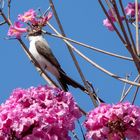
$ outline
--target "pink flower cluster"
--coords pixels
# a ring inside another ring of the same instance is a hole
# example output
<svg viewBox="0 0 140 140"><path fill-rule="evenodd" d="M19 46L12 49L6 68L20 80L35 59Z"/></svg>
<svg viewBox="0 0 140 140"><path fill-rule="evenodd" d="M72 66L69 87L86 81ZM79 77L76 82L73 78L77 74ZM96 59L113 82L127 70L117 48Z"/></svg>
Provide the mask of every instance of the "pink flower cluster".
<svg viewBox="0 0 140 140"><path fill-rule="evenodd" d="M128 3L128 4L125 9L126 16L127 15L131 17L135 17L135 3ZM138 4L138 12L139 22L140 20L140 4Z"/></svg>
<svg viewBox="0 0 140 140"><path fill-rule="evenodd" d="M126 102L124 103L119 103L115 105L103 104L88 113L86 121L84 123L85 128L86 126L87 131L86 136L87 140L91 139L96 140L121 140L125 138L126 138L129 140L140 140L140 107L138 107L129 103L130 102Z"/></svg>
<svg viewBox="0 0 140 140"><path fill-rule="evenodd" d="M130 18L135 18L135 3L128 3L128 4L125 9L125 14L128 16L130 16ZM103 25L107 27L110 31L114 31L114 29L109 19L107 18L103 20ZM109 10L108 15L109 15L112 22L116 22L116 21L111 11L112 10ZM138 4L138 12L139 22L140 20L140 4ZM123 20L124 18L122 15L121 19ZM114 13L116 12L112 9L114 12Z"/></svg>
<svg viewBox="0 0 140 140"><path fill-rule="evenodd" d="M103 20L103 25L107 27L110 31L114 31L114 29L109 19L107 18ZM108 13L109 16L112 22L116 22L116 20L114 16L114 14L116 14L114 9L113 8L109 10ZM124 20L124 17L122 15L121 20Z"/></svg>
<svg viewBox="0 0 140 140"><path fill-rule="evenodd" d="M20 37L22 34L27 32L27 29L26 28L22 28L23 25L19 22L18 21L13 24L15 25L11 25L8 31L8 36L16 36L17 38L21 38Z"/></svg>
<svg viewBox="0 0 140 140"><path fill-rule="evenodd" d="M18 21L14 23L16 24L12 25L11 25L8 32L8 36L14 36L18 38L20 38L20 36L24 33L28 31L28 28L20 28L22 27L22 23L21 25L20 21L26 23L30 24L30 26L37 26L42 27L46 25L48 21L52 18L52 13L50 12L49 11L48 15L38 16L36 12L32 9L29 10L23 14L19 14L18 17Z"/></svg>
<svg viewBox="0 0 140 140"><path fill-rule="evenodd" d="M48 21L52 18L52 14L50 11L47 16L45 15L46 16L42 15L44 16L38 16L36 12L32 9L29 10L23 14L19 14L18 16L18 20L26 23L31 22L29 23L35 26L45 26Z"/></svg>
<svg viewBox="0 0 140 140"><path fill-rule="evenodd" d="M57 88L55 88L44 86L41 86L37 87L32 87L28 89L18 89L14 90L12 94L8 100L3 104L0 107L0 140L15 140L13 139L27 140L69 140L71 139L68 134L68 132L74 130L75 126L74 122L81 117L81 113L71 94L69 92L65 92Z"/></svg>
<svg viewBox="0 0 140 140"><path fill-rule="evenodd" d="M19 14L18 16L18 20L24 22L34 22L35 19L37 15L35 11L32 9L29 10L22 15L23 14Z"/></svg>

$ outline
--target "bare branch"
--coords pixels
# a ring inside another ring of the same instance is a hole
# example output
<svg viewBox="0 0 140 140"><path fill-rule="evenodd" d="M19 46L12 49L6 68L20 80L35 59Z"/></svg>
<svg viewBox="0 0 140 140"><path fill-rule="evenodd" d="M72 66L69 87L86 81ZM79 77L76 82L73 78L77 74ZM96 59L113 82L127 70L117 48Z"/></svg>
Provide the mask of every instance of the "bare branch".
<svg viewBox="0 0 140 140"><path fill-rule="evenodd" d="M59 35L50 33L46 31L43 31L44 33L49 35L55 37L59 38L64 39L73 43L77 44L81 46L83 46L90 49L104 54L118 58L130 61L133 61L133 59L129 57L124 56L113 53L100 49L97 48L83 43L79 42L67 37L65 37L61 35L62 36Z"/></svg>
<svg viewBox="0 0 140 140"><path fill-rule="evenodd" d="M134 104L135 100L139 90L139 87L136 87L136 90L134 94L133 101L132 99L132 104Z"/></svg>
<svg viewBox="0 0 140 140"><path fill-rule="evenodd" d="M66 44L67 46L70 54L78 71L85 86L89 93L89 95L91 91L90 90L86 82L86 79L81 69L75 56L72 50L66 42ZM56 19L58 25L63 36L65 37L66 36L61 23L58 16L56 11L55 8L55 7L52 0L49 0L51 8L52 8L54 15ZM93 98L92 101L95 106L97 106L96 99Z"/></svg>
<svg viewBox="0 0 140 140"><path fill-rule="evenodd" d="M5 15L2 10L3 9L0 9L0 13L3 18L5 21L9 26L13 24L12 23Z"/></svg>
<svg viewBox="0 0 140 140"><path fill-rule="evenodd" d="M79 109L84 116L86 116L87 113L79 106L78 107Z"/></svg>
<svg viewBox="0 0 140 140"><path fill-rule="evenodd" d="M85 136L80 122L79 120L77 121L78 123L83 137L83 140L85 140Z"/></svg>
<svg viewBox="0 0 140 140"><path fill-rule="evenodd" d="M101 0L98 0L99 3L102 8L102 9L109 20L114 29L118 36L125 46L127 45L124 39L116 27L108 14L108 13L103 4Z"/></svg>
<svg viewBox="0 0 140 140"><path fill-rule="evenodd" d="M6 22L4 21L0 23L0 26L4 25Z"/></svg>
<svg viewBox="0 0 140 140"><path fill-rule="evenodd" d="M121 30L128 45L126 47L127 49L130 53L133 58L138 71L140 74L140 60L138 56L137 57L137 52L135 48L133 47L132 46L127 35L127 33L122 22L119 12L117 5L115 0L111 0L113 1L113 6L115 10L117 17Z"/></svg>
<svg viewBox="0 0 140 140"><path fill-rule="evenodd" d="M129 51L131 52L135 51L134 52L136 51L132 49L131 46L130 42L128 37L124 26L122 22L120 14L115 0L112 0L113 2L112 1L114 9L116 14L118 23L120 27L125 39L128 45L126 46Z"/></svg>
<svg viewBox="0 0 140 140"><path fill-rule="evenodd" d="M116 75L109 71L105 69L91 60L82 53L71 44L66 40L64 38L63 41L67 43L69 46L70 48L71 46L71 49L77 53L77 54L83 58L92 65L106 74L114 78L123 82L125 82L131 85L140 86L140 84L129 80L127 80L121 77ZM52 26L52 25L48 23L48 24L53 31L60 36L62 35Z"/></svg>
<svg viewBox="0 0 140 140"><path fill-rule="evenodd" d="M120 6L123 13L124 18L128 31L131 41L133 49L135 49L135 45L134 41L131 30L130 29L128 21L126 17L126 16L122 2L122 0L119 0Z"/></svg>
<svg viewBox="0 0 140 140"><path fill-rule="evenodd" d="M139 39L139 23L138 10L138 0L135 0L135 8L136 22L136 47L138 56L140 56L140 52Z"/></svg>
<svg viewBox="0 0 140 140"><path fill-rule="evenodd" d="M74 130L70 131L72 132L73 136L76 140L80 140L77 135L75 131Z"/></svg>
<svg viewBox="0 0 140 140"><path fill-rule="evenodd" d="M10 21L10 14L11 4L11 0L8 0L8 18Z"/></svg>
<svg viewBox="0 0 140 140"><path fill-rule="evenodd" d="M87 82L88 84L92 90L92 94L90 95L92 99L93 98L93 94L92 96L93 93L95 97L96 95L96 98L99 104L102 103L104 103L104 101L98 98L98 97L92 84L92 82L91 84L88 80Z"/></svg>
<svg viewBox="0 0 140 140"><path fill-rule="evenodd" d="M2 10L4 7L5 1L4 0L0 0L0 9Z"/></svg>
<svg viewBox="0 0 140 140"><path fill-rule="evenodd" d="M121 97L122 99L125 93L127 83L124 83L123 89L122 92ZM127 81L130 76L130 74L126 74L126 79Z"/></svg>
<svg viewBox="0 0 140 140"><path fill-rule="evenodd" d="M132 48L130 43L125 32L125 30L123 26L122 21L121 22L120 18L117 6L116 7L116 2L113 0L112 3L113 1L115 11L118 19L119 23L121 26L122 31L126 40L126 42L119 32L115 26L113 22L107 12L101 0L98 0L98 1L102 8L105 14L109 20L113 27L120 39L123 43L124 45L127 49L131 55L133 59L137 69L140 74L140 59L137 55L135 49L133 47Z"/></svg>
<svg viewBox="0 0 140 140"><path fill-rule="evenodd" d="M124 95L120 100L120 102L122 102L128 94L133 87L133 85L130 85L126 92L125 91ZM138 75L134 80L135 83L140 77L140 75Z"/></svg>
<svg viewBox="0 0 140 140"><path fill-rule="evenodd" d="M43 13L43 16L45 16L48 12L50 9L50 5L47 10Z"/></svg>

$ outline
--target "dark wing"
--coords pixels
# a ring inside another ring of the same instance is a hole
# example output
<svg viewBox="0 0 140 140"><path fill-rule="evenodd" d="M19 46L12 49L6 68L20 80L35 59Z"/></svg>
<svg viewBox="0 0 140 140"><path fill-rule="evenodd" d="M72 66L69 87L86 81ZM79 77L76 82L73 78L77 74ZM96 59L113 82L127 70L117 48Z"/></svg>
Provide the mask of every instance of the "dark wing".
<svg viewBox="0 0 140 140"><path fill-rule="evenodd" d="M40 54L45 57L48 61L56 67L60 69L61 69L61 67L59 63L53 54L53 53L49 47L48 44L40 41L36 41L35 44L37 50L39 54Z"/></svg>
<svg viewBox="0 0 140 140"><path fill-rule="evenodd" d="M65 91L69 90L68 89L66 78L65 80L63 76L65 73L61 68L60 64L59 63L53 54L47 43L42 42L40 41L36 41L35 44L37 50L39 54L40 54L46 58L49 62L57 68L60 74L60 76L61 77L57 78L60 84Z"/></svg>

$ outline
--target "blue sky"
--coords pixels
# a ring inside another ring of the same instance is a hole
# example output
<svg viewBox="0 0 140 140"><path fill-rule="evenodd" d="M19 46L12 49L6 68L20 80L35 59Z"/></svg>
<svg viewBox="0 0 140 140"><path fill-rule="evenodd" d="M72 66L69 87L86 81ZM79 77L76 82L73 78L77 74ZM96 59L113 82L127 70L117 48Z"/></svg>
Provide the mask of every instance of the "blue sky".
<svg viewBox="0 0 140 140"><path fill-rule="evenodd" d="M100 7L97 1L88 0L88 2L84 1L73 1L54 1L58 13L64 29L67 36L71 38L96 47L102 49L122 55L129 56L127 51L114 32L109 31L101 24L105 16ZM1 95L0 102L4 101L8 98L10 94L13 89L18 87L27 88L31 86L36 86L41 84L45 84L45 82L39 75L34 68L34 67L29 61L19 44L16 40L5 40L2 38L6 36L8 28L7 26L1 27L1 41L0 48L1 48L0 55L1 66L0 81L0 91ZM98 94L108 103L114 103L118 101L123 87L123 83L112 78L103 73L92 66L80 57L81 56L76 55L82 70L85 75L87 80L93 83L93 86L98 90ZM132 73L131 79L133 80L136 75L135 70L133 63L108 56L96 52L82 47L82 46L74 45L78 49L94 61L105 68L123 77L128 73ZM79 76L66 47L66 45L59 39L48 36L46 37L53 51L66 73L74 79L81 82L80 76ZM12 13L11 14L12 22L16 21L18 14L26 11L31 8L36 9L40 8L43 11L47 9L49 5L48 2L43 0L39 2L31 0L30 2L26 0L19 3L17 0L12 1L11 9ZM83 95L80 91L76 89L70 88L74 95L77 100L83 105L90 106L88 101L82 101L82 98L89 98ZM50 21L53 26L58 29L56 22L55 22L54 18ZM23 39L28 47L28 40L23 37ZM52 31L47 27L46 30Z"/></svg>
<svg viewBox="0 0 140 140"><path fill-rule="evenodd" d="M64 29L67 36L73 39L96 47L107 51L112 52L126 56L129 56L128 52L123 45L114 32L110 32L103 26L102 22L105 16L96 0L80 1L82 0L58 0L54 1L60 19L62 23ZM19 44L16 40L5 40L2 38L6 37L8 29L7 25L0 28L0 62L1 66L0 73L0 103L4 102L10 95L13 89L20 87L23 88L27 88L31 86L43 85L47 83L40 77L34 67L25 54ZM92 66L79 56L75 53L76 57L87 80L90 81L98 92L97 93L108 103L115 103L119 101L120 97L123 87L123 83L112 78ZM77 48L91 59L108 70L120 76L125 77L125 74L132 73L130 80L133 80L137 74L133 63L128 61L115 58L102 54L96 52L77 45L73 45ZM81 83L82 82L74 65L65 44L59 39L51 37L46 35L46 39L47 39L55 55L56 56L65 72L74 79ZM17 19L17 15L26 11L31 8L36 9L40 8L43 11L47 9L49 5L48 1L44 0L27 0L21 1L17 0L13 0L11 7L11 18L13 23ZM71 91L76 100L82 108L88 111L93 108L90 98L79 90L70 87L70 91ZM51 21L51 24L58 29L56 22L55 22L54 17ZM134 90L133 89L131 93L127 99L131 101ZM28 47L28 40L23 37L23 39ZM128 1L129 0L125 0L125 6ZM139 105L138 100L136 100L136 104ZM134 28L132 28L132 32L135 32ZM52 32L48 27L46 29Z"/></svg>

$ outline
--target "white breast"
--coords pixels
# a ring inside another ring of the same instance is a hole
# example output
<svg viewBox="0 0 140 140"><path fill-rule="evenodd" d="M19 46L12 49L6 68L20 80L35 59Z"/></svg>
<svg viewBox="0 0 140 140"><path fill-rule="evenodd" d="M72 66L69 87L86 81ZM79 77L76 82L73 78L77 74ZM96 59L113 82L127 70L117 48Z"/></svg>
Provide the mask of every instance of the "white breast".
<svg viewBox="0 0 140 140"><path fill-rule="evenodd" d="M44 42L44 38L43 37L39 37L34 36L28 40L30 40L30 45L29 50L34 57L38 62L42 68L47 70L57 77L60 77L60 75L56 67L54 66L46 59L41 55L40 55L36 49L35 44L36 41L40 40L40 42L42 38L43 38L42 42L43 40Z"/></svg>

